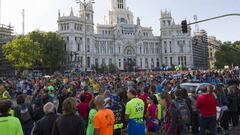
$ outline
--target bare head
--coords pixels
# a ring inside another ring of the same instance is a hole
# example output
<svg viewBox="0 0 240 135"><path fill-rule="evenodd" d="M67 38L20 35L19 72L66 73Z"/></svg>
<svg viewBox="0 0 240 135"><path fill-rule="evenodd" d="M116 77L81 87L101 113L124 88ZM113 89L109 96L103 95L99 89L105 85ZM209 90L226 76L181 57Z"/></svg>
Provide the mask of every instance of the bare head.
<svg viewBox="0 0 240 135"><path fill-rule="evenodd" d="M43 108L43 109L45 113L45 114L54 113L55 109L55 107L53 103L49 102L45 104Z"/></svg>
<svg viewBox="0 0 240 135"><path fill-rule="evenodd" d="M128 99L132 99L132 98L136 97L137 93L136 90L132 89L130 89L127 91L127 95Z"/></svg>
<svg viewBox="0 0 240 135"><path fill-rule="evenodd" d="M100 109L104 107L104 102L105 104L104 99L105 99L104 96L100 95L98 95L97 97L96 95L94 102L97 108Z"/></svg>
<svg viewBox="0 0 240 135"><path fill-rule="evenodd" d="M10 109L12 105L12 102L9 100L0 99L0 115L3 115L8 114Z"/></svg>
<svg viewBox="0 0 240 135"><path fill-rule="evenodd" d="M76 102L75 98L71 97L70 97L66 99L65 99L62 106L63 114L66 115L71 114L75 114L76 110Z"/></svg>

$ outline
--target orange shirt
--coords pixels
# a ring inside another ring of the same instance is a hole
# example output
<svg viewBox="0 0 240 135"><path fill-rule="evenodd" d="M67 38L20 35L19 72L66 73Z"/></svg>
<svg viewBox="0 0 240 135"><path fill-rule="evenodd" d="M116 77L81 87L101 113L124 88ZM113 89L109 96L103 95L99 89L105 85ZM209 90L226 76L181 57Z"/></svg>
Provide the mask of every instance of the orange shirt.
<svg viewBox="0 0 240 135"><path fill-rule="evenodd" d="M113 114L112 110L108 109L102 109L104 110L99 110L94 117L94 128L99 129L99 135L113 135L114 125L114 112Z"/></svg>

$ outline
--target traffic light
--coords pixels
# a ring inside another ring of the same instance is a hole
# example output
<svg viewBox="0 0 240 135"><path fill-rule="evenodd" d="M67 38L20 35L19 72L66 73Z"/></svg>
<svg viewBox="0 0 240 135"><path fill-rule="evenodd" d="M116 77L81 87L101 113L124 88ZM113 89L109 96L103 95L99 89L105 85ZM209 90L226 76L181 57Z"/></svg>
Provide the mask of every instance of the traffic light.
<svg viewBox="0 0 240 135"><path fill-rule="evenodd" d="M187 33L188 31L187 25L187 21L185 20L184 19L181 23L182 27L182 31L183 33Z"/></svg>

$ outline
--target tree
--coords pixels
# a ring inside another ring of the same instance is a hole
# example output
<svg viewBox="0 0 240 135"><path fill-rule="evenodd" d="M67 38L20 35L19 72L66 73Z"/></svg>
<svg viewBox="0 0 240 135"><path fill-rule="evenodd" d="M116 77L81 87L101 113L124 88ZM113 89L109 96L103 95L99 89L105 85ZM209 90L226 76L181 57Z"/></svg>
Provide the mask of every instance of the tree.
<svg viewBox="0 0 240 135"><path fill-rule="evenodd" d="M99 71L100 73L104 73L108 72L108 66L104 63L102 63L100 68Z"/></svg>
<svg viewBox="0 0 240 135"><path fill-rule="evenodd" d="M13 40L9 42L3 46L3 51L6 56L7 59L13 64L16 69L25 69L30 68L32 67L34 62L39 61L40 61L41 56L40 54L41 50L40 45L38 42L35 42L28 37L22 36L18 36Z"/></svg>
<svg viewBox="0 0 240 135"><path fill-rule="evenodd" d="M222 68L226 65L238 65L239 67L240 63L240 56L239 58L240 52L240 41L237 41L233 43L229 42L225 42L220 46L220 50L216 52L215 56L216 58L216 62L215 64L217 68Z"/></svg>
<svg viewBox="0 0 240 135"><path fill-rule="evenodd" d="M117 72L118 68L115 64L109 64L108 67L108 71L111 73Z"/></svg>
<svg viewBox="0 0 240 135"><path fill-rule="evenodd" d="M64 41L58 33L54 32L46 32L34 31L28 34L28 36L34 41L39 43L41 47L42 62L40 64L41 66L46 68L50 70L51 73L55 71L56 70L60 69L61 65L61 64L65 62L66 51L65 50L65 43Z"/></svg>
<svg viewBox="0 0 240 135"><path fill-rule="evenodd" d="M98 64L94 64L91 66L93 71L94 70L97 72L99 72L100 69Z"/></svg>

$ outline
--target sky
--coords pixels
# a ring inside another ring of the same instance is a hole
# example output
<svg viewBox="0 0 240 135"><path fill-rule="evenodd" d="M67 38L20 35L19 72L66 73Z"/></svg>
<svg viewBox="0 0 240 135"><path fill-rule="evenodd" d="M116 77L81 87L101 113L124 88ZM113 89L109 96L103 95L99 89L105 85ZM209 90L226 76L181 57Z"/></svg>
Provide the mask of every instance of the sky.
<svg viewBox="0 0 240 135"><path fill-rule="evenodd" d="M172 15L176 23L181 23L182 19L186 19L191 22L194 22L193 16L197 14L198 20L205 19L216 16L231 13L240 13L240 0L127 0L127 5L133 13L134 17L134 21L136 24L136 18L140 17L142 26L151 27L155 36L160 36L160 22L159 22L161 10L167 10L171 11ZM60 10L62 14L69 15L72 6L74 13L74 15L78 15L79 5L73 0L1 0L1 17L0 22L6 24L11 23L15 30L14 32L17 34L22 34L22 14L21 16L22 9L25 9L25 33L38 29L42 31L57 31L57 26L58 10ZM240 40L240 16L233 16L210 21L198 24L200 29L205 29L208 33L209 36L216 36L218 40L225 41L233 41ZM95 0L94 9L94 20L95 24L99 24L103 23L103 18L108 12L108 0ZM195 30L195 25L191 25L192 29Z"/></svg>

